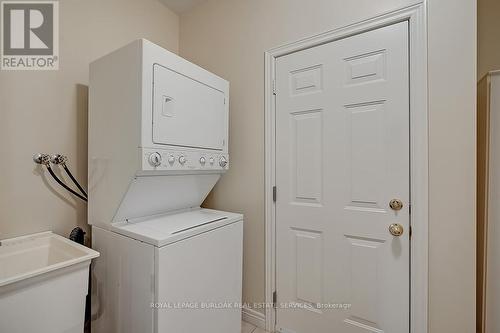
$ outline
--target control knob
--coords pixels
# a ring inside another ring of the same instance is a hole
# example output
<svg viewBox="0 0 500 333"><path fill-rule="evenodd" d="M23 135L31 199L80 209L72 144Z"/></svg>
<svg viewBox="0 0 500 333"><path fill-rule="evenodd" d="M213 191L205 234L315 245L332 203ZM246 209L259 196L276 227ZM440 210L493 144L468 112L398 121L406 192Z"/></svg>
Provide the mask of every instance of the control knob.
<svg viewBox="0 0 500 333"><path fill-rule="evenodd" d="M157 167L161 165L161 161L162 159L161 155L157 152L155 152L150 154L148 159L151 166L152 165L153 167Z"/></svg>
<svg viewBox="0 0 500 333"><path fill-rule="evenodd" d="M185 156L184 155L180 155L182 156L179 156L179 163L182 164L186 163L186 161L187 161Z"/></svg>
<svg viewBox="0 0 500 333"><path fill-rule="evenodd" d="M219 164L222 168L225 168L227 164L227 161L225 157L223 155L220 159Z"/></svg>
<svg viewBox="0 0 500 333"><path fill-rule="evenodd" d="M200 157L199 161L201 165L203 165L207 162L206 161L205 157L201 156L203 157Z"/></svg>

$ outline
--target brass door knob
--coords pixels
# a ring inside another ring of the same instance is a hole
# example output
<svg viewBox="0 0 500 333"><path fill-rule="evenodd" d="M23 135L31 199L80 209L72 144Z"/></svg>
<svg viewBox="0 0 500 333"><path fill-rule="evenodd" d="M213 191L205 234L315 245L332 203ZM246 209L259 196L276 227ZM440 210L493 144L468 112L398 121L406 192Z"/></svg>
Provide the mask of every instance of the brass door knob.
<svg viewBox="0 0 500 333"><path fill-rule="evenodd" d="M402 225L398 224L399 223L394 223L389 226L389 231L391 234L392 235L398 237L402 235L404 230Z"/></svg>
<svg viewBox="0 0 500 333"><path fill-rule="evenodd" d="M402 209L403 208L403 204L401 200L399 199L392 199L391 201L390 199L389 206L390 208L397 211Z"/></svg>

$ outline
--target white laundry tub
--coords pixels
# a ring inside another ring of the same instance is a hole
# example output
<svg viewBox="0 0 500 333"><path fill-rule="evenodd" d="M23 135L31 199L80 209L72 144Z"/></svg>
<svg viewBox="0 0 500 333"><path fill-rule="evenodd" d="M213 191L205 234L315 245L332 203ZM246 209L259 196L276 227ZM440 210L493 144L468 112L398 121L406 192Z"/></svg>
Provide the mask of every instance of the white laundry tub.
<svg viewBox="0 0 500 333"><path fill-rule="evenodd" d="M88 289L89 266L92 258L98 257L100 253L51 232L44 232L0 241L0 332L5 333L82 333L84 328L85 299Z"/></svg>

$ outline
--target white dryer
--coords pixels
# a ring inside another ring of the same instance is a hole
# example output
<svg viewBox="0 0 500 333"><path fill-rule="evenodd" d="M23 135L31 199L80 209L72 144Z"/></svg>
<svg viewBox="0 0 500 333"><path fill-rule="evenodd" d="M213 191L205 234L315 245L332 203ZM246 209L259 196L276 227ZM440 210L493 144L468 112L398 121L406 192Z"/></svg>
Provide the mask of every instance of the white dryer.
<svg viewBox="0 0 500 333"><path fill-rule="evenodd" d="M229 168L228 139L228 82L146 40L139 40L93 62L90 67L89 110L89 221L92 226L92 246L102 254L92 268L92 331L99 333L137 333L156 332L191 333L198 332L229 333L240 332L242 273L242 215L200 208L202 202L220 177Z"/></svg>

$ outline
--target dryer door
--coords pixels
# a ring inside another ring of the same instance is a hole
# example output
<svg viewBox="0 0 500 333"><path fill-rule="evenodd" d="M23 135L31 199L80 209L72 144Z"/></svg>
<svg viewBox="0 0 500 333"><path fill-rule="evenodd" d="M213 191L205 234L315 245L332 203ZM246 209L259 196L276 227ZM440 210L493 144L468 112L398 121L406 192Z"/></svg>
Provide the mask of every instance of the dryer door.
<svg viewBox="0 0 500 333"><path fill-rule="evenodd" d="M223 150L226 118L225 109L225 98L224 93L203 83L162 66L155 63L154 70L153 142L159 144L206 149Z"/></svg>

